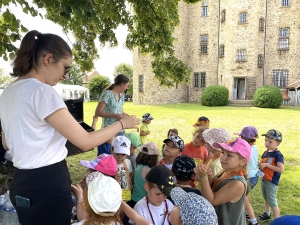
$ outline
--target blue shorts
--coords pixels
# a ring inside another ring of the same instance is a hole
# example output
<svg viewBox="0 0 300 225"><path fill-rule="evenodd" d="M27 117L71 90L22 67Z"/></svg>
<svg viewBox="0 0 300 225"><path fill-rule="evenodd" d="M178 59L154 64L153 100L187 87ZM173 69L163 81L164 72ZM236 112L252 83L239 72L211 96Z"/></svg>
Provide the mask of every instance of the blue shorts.
<svg viewBox="0 0 300 225"><path fill-rule="evenodd" d="M258 176L253 177L249 178L250 188L251 189L253 189L256 184L257 184L258 180Z"/></svg>
<svg viewBox="0 0 300 225"><path fill-rule="evenodd" d="M278 206L277 200L276 195L277 197L277 192L278 186L269 181L263 180L262 178L261 185L261 189L262 195L265 201L267 201L270 207L273 207L271 208Z"/></svg>

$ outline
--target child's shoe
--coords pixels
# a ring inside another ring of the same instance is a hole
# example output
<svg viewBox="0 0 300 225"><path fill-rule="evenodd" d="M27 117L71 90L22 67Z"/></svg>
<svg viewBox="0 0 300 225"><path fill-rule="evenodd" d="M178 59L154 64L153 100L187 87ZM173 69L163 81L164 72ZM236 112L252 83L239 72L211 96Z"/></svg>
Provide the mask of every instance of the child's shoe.
<svg viewBox="0 0 300 225"><path fill-rule="evenodd" d="M262 222L270 220L270 216L265 212L256 219L261 222Z"/></svg>
<svg viewBox="0 0 300 225"><path fill-rule="evenodd" d="M258 223L254 224L252 224L250 221L249 225L259 225Z"/></svg>
<svg viewBox="0 0 300 225"><path fill-rule="evenodd" d="M249 221L250 221L250 217L247 213L246 215L246 220Z"/></svg>

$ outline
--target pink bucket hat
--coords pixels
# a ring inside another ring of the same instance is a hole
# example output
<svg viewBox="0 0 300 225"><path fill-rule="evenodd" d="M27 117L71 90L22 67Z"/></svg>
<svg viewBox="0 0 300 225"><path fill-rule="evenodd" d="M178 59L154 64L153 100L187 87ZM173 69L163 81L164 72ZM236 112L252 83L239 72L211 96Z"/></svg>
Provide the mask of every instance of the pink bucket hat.
<svg viewBox="0 0 300 225"><path fill-rule="evenodd" d="M210 129L207 129L203 131L202 135L205 141L210 144L213 148L217 150L221 150L221 148L219 148L213 147L213 143L227 143L230 139L230 135L225 129L219 128L214 128Z"/></svg>
<svg viewBox="0 0 300 225"><path fill-rule="evenodd" d="M251 155L251 147L248 142L240 138L237 138L237 139L230 141L226 143L215 143L214 142L213 147L219 148L222 148L226 150L231 152L238 153L243 157L247 159L248 163L249 162Z"/></svg>
<svg viewBox="0 0 300 225"><path fill-rule="evenodd" d="M112 155L105 154L101 154L96 158L91 161L81 160L80 159L80 164L88 168L90 168L94 170L96 170L106 175L110 176L114 176L116 175L118 170L117 163L115 159Z"/></svg>
<svg viewBox="0 0 300 225"><path fill-rule="evenodd" d="M233 134L238 135L243 136L243 137L251 139L256 139L260 136L258 136L258 132L256 128L252 126L245 126L242 130L241 132L236 132Z"/></svg>

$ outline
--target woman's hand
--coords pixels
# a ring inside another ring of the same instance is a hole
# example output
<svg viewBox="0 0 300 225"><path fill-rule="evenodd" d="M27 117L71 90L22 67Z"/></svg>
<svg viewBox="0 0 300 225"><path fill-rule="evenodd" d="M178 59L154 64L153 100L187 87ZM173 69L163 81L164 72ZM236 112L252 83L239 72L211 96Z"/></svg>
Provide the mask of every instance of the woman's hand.
<svg viewBox="0 0 300 225"><path fill-rule="evenodd" d="M120 120L123 125L123 128L126 129L130 128L137 129L138 129L138 126L136 126L140 124L140 119L135 116L126 116L124 117Z"/></svg>
<svg viewBox="0 0 300 225"><path fill-rule="evenodd" d="M124 114L115 114L114 118L117 120L121 120L123 118L127 116Z"/></svg>

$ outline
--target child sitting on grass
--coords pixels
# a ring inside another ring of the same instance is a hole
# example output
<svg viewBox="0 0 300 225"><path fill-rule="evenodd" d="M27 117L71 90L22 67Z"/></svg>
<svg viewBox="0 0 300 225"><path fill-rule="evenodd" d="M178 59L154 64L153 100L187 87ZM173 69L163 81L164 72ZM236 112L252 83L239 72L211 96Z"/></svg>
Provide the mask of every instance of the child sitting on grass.
<svg viewBox="0 0 300 225"><path fill-rule="evenodd" d="M179 187L176 187L171 190L171 197L175 205L169 215L169 220L170 224L175 225L217 225L218 221L217 216L213 207L206 199L201 196L194 193L188 193Z"/></svg>
<svg viewBox="0 0 300 225"><path fill-rule="evenodd" d="M246 219L244 213L244 200L248 190L247 179L247 172L246 167L251 155L251 147L246 141L240 138L238 138L227 143L214 143L213 147L222 149L221 163L223 170L212 179L212 183L210 184L208 177L209 168L204 164L197 166L195 171L200 177L202 195L215 207L215 210L218 217L218 221L219 225L241 225L246 223Z"/></svg>
<svg viewBox="0 0 300 225"><path fill-rule="evenodd" d="M178 136L170 136L170 137L164 140L164 144L165 143L163 154L164 152L164 157L160 160L159 164L163 164L168 168L171 170L173 165L173 163L176 157L181 155L184 148L184 141Z"/></svg>
<svg viewBox="0 0 300 225"><path fill-rule="evenodd" d="M176 182L175 186L180 187L185 191L188 192L193 192L199 195L202 195L199 189L191 187L189 184L191 180L194 180L196 175L194 171L196 165L193 159L187 156L183 155L176 157L173 163L172 170L172 171L176 178Z"/></svg>
<svg viewBox="0 0 300 225"><path fill-rule="evenodd" d="M140 136L141 144L144 144L148 142L148 137L150 133L150 131L148 127L148 126L154 118L152 117L150 113L147 113L142 116L142 124L140 128Z"/></svg>
<svg viewBox="0 0 300 225"><path fill-rule="evenodd" d="M173 205L171 201L166 198L170 195L170 192L174 185L173 178L171 172L168 168L163 165L157 165L148 172L146 176L146 181L144 187L148 195L135 204L134 210L140 214L144 218L150 222L154 224L169 225L168 217L168 213L173 209ZM130 222L132 225L137 223Z"/></svg>

